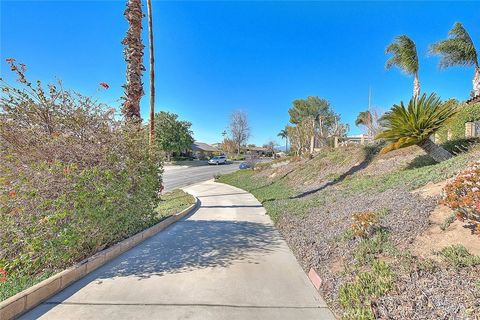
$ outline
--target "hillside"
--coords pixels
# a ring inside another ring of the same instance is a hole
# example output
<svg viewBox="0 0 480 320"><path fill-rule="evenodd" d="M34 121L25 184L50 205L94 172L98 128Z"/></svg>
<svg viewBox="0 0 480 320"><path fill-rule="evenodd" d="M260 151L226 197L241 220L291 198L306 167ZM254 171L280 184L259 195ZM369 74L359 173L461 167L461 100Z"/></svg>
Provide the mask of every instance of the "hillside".
<svg viewBox="0 0 480 320"><path fill-rule="evenodd" d="M441 318L474 319L480 316L480 259L469 253L480 255L480 238L459 221L455 222L451 210L445 207L439 211L440 192L446 180L451 178L480 157L480 145L472 145L469 150L437 165L417 147L398 150L385 155L378 155L378 146L352 146L324 151L312 159L286 161L264 166L257 170L242 171L219 177L220 182L231 184L253 193L265 207L306 272L314 268L322 279L321 292L337 315L346 319L367 319L378 318L401 319L430 319ZM471 245L468 253L464 246L452 246L458 243Z"/></svg>

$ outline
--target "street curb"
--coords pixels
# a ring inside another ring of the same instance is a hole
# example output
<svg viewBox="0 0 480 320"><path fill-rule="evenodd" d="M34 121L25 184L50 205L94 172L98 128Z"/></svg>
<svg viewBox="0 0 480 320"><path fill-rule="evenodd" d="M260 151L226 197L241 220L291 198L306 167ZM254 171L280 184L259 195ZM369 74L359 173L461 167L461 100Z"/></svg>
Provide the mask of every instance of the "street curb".
<svg viewBox="0 0 480 320"><path fill-rule="evenodd" d="M195 203L184 210L163 220L155 225L136 234L106 249L101 251L69 268L56 274L41 282L1 302L0 303L0 320L7 320L14 319L32 309L41 303L64 289L76 281L144 241L196 210L200 203L199 199L195 197Z"/></svg>

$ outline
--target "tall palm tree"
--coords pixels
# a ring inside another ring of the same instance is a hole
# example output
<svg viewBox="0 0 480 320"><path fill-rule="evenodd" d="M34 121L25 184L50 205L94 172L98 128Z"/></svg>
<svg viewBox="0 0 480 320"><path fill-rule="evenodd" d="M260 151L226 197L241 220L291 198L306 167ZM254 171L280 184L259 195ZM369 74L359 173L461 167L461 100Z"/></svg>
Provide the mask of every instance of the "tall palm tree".
<svg viewBox="0 0 480 320"><path fill-rule="evenodd" d="M122 112L127 119L132 119L139 122L141 121L140 112L140 100L144 93L142 79L142 74L145 69L143 65L143 52L144 46L141 37L143 15L142 10L141 0L127 0L127 6L124 14L129 24L126 36L121 43L126 46L124 49L124 57L127 63L126 80L126 84L123 86L125 94Z"/></svg>
<svg viewBox="0 0 480 320"><path fill-rule="evenodd" d="M150 146L153 146L154 140L154 115L155 95L154 72L154 54L153 31L153 26L152 9L151 0L147 0L148 24L149 41L149 45L150 67L149 65L150 73L150 108L149 131L149 142Z"/></svg>
<svg viewBox="0 0 480 320"><path fill-rule="evenodd" d="M470 36L461 23L456 22L451 30L450 29L448 39L437 42L430 47L430 53L441 56L440 65L439 63L440 68L445 68L457 65L464 66L474 66L475 70L474 72L472 97L480 95L480 70L477 52Z"/></svg>
<svg viewBox="0 0 480 320"><path fill-rule="evenodd" d="M283 138L281 139L285 139L285 152L287 152L288 146L288 132L287 125L285 128L280 131L277 135L277 136Z"/></svg>
<svg viewBox="0 0 480 320"><path fill-rule="evenodd" d="M420 84L418 78L419 65L417 52L415 42L406 35L401 35L395 38L394 42L387 46L386 53L390 53L394 55L386 61L386 68L389 69L394 66L396 66L409 75L414 75L413 90L413 97L418 97L420 93Z"/></svg>
<svg viewBox="0 0 480 320"><path fill-rule="evenodd" d="M384 153L397 149L413 145L417 145L421 148L436 161L439 162L446 160L452 157L450 153L430 140L430 136L446 123L457 111L456 105L447 103L442 103L439 98L434 93L427 97L425 93L419 98L412 98L406 108L402 102L398 105L394 105L391 110L384 115L381 119L384 130L376 136L376 139L384 139L391 142L380 151Z"/></svg>

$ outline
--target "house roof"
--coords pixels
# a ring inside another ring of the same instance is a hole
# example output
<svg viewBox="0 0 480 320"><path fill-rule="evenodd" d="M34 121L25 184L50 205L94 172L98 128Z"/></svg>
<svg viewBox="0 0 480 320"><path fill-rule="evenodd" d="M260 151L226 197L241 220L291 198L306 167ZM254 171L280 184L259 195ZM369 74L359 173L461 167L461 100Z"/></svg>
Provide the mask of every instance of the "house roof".
<svg viewBox="0 0 480 320"><path fill-rule="evenodd" d="M246 149L250 151L261 151L265 152L269 150L268 149L263 147L247 147Z"/></svg>
<svg viewBox="0 0 480 320"><path fill-rule="evenodd" d="M191 147L192 151L196 151L213 152L217 152L220 151L216 148L208 144L201 142L199 142L195 141L192 145Z"/></svg>

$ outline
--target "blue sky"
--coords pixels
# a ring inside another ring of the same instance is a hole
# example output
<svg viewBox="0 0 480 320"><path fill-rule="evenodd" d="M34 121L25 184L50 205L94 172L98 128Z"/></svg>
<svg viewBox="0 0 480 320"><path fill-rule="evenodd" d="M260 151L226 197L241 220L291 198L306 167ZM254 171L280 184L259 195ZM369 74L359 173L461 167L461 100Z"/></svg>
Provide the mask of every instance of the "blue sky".
<svg viewBox="0 0 480 320"><path fill-rule="evenodd" d="M385 110L401 100L410 99L413 80L396 69L386 72L384 65L387 58L384 48L396 35L407 34L417 43L420 59L420 80L423 92L436 92L443 98L467 99L470 91L474 69L458 67L441 71L437 69L438 57L427 57L428 45L445 37L456 20L462 22L480 50L480 4L473 2L238 2L212 2L154 1L153 5L156 58L156 111L165 110L177 113L181 118L192 122L196 139L209 143L220 141L222 132L228 124L229 114L234 110L243 110L248 114L252 129L251 143L262 144L273 138L282 144L276 135L288 121L287 111L294 99L315 95L328 99L344 121L350 123L352 135L361 132L353 123L358 112L367 109L369 86L372 91L372 105ZM121 43L127 27L123 14L125 1L2 1L0 5L0 75L12 79L4 59L12 57L27 65L29 78L50 81L61 78L66 87L95 96L117 108L126 76ZM142 98L142 117L148 117L148 95ZM108 82L110 90L98 92L98 82ZM144 40L147 44L146 18L144 24ZM148 78L145 74L145 89L148 94ZM148 51L144 63L148 65Z"/></svg>

